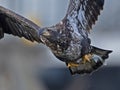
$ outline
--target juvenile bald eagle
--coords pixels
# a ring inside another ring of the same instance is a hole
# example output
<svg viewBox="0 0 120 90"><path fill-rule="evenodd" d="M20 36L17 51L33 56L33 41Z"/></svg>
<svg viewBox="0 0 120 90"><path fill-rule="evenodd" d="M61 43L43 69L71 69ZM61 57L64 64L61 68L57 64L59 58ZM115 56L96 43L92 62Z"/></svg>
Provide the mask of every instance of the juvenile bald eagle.
<svg viewBox="0 0 120 90"><path fill-rule="evenodd" d="M40 27L29 20L9 10L2 7L0 7L0 38L3 38L5 33L15 35L13 36L23 37L33 42L33 41L37 41L38 43L42 43L49 47L55 56L60 60L64 62L65 62L72 74L76 74L77 73L79 74L90 73L100 67L103 63L108 57L108 54L112 52L113 51L100 49L93 46L91 46L91 41L88 36L89 33L92 26L98 18L98 15L100 15L100 10L103 10L104 0L69 0L69 4L66 16L57 24L53 26L49 27L41 28Z"/></svg>

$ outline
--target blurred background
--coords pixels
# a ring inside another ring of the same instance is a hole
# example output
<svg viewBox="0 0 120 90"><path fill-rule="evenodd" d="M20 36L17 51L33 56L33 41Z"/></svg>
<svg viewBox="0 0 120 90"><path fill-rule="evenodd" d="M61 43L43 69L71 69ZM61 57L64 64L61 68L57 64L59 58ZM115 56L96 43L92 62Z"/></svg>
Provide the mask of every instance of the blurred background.
<svg viewBox="0 0 120 90"><path fill-rule="evenodd" d="M110 57L106 62L104 66L97 71L90 75L79 75L71 76L71 75L65 64L54 57L54 56L48 48L42 44L32 43L24 39L20 39L11 35L5 35L4 39L0 40L0 90L120 90L120 84L119 86L120 80L120 47L119 49L120 43L120 29L119 31L120 25L120 0L105 0L104 10L102 12L95 26L93 26L93 29L90 36L92 40L92 45L105 49L109 49L114 51L110 56ZM23 16L33 21L42 27L46 26L50 26L55 24L59 22L65 15L67 9L68 3L69 0L0 0L0 5L10 9Z"/></svg>

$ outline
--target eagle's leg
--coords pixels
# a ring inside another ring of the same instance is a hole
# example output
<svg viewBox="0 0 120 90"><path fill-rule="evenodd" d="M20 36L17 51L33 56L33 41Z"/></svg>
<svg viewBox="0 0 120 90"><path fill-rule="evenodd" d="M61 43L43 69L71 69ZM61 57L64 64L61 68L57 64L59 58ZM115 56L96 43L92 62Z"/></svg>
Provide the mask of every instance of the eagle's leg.
<svg viewBox="0 0 120 90"><path fill-rule="evenodd" d="M82 57L83 63L90 62L91 62L90 59L92 58L92 54L88 53L90 54L86 54Z"/></svg>
<svg viewBox="0 0 120 90"><path fill-rule="evenodd" d="M79 63L69 62L67 63L67 67L78 67L79 65Z"/></svg>
<svg viewBox="0 0 120 90"><path fill-rule="evenodd" d="M85 54L82 58L82 63L85 64L87 62L92 62L90 61L92 57L92 54L88 53L90 54ZM67 67L78 67L79 65L79 63L71 62L66 63L67 65Z"/></svg>

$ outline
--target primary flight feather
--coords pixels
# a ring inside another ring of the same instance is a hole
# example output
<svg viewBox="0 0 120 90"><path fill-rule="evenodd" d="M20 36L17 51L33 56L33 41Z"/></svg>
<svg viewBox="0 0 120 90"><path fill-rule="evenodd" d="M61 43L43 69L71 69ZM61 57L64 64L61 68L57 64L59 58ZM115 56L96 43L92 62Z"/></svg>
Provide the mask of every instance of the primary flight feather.
<svg viewBox="0 0 120 90"><path fill-rule="evenodd" d="M42 43L49 47L55 56L60 60L64 62L65 62L71 73L71 74L75 74L77 73L79 74L90 73L100 67L108 57L108 54L112 52L113 51L100 49L99 48L92 46L91 45L91 41L88 36L93 24L95 24L95 22L98 18L98 15L100 15L100 10L103 10L104 0L69 0L69 4L67 12L64 18L59 23L55 25L50 27L46 27L42 28L35 24L31 21L7 9L3 7L0 7L0 38L3 38L5 33L15 35L13 36L23 37L33 42L33 41L37 41L38 43Z"/></svg>

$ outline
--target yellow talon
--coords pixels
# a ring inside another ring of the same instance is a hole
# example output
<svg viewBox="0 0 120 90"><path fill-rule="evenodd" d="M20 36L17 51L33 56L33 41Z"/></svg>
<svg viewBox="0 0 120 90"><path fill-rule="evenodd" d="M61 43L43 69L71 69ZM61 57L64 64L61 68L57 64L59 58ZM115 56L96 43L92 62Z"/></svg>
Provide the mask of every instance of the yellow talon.
<svg viewBox="0 0 120 90"><path fill-rule="evenodd" d="M90 62L91 62L90 59L92 58L92 54L87 54L82 57L83 63Z"/></svg>
<svg viewBox="0 0 120 90"><path fill-rule="evenodd" d="M69 62L67 66L68 67L78 67L80 65L78 63L70 62Z"/></svg>
<svg viewBox="0 0 120 90"><path fill-rule="evenodd" d="M87 54L82 57L83 63L90 62L92 61L90 61L92 57L92 54ZM79 63L69 62L67 65L67 67L78 67L79 65Z"/></svg>

